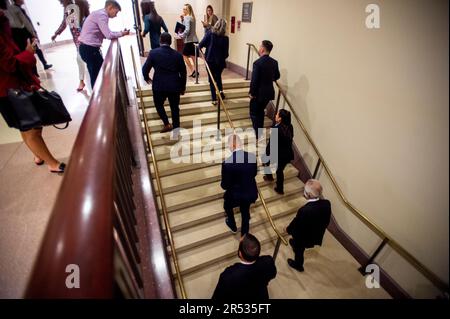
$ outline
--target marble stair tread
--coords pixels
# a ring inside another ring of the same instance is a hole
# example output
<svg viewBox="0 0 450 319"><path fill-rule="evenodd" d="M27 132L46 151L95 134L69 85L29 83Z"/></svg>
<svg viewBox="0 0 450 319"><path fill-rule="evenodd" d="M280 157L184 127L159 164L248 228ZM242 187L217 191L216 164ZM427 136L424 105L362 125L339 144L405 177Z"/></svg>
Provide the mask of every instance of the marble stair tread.
<svg viewBox="0 0 450 319"><path fill-rule="evenodd" d="M224 80L223 83L223 87L224 91L231 89L237 88L248 87L250 86L250 81L248 81L240 79L232 79L228 80ZM209 83L196 84L192 84L188 83L186 87L186 93L201 91L209 91L210 87ZM154 95L153 94L153 90L152 92L151 86L146 86L142 91L145 97Z"/></svg>
<svg viewBox="0 0 450 319"><path fill-rule="evenodd" d="M181 230L175 233L175 245L178 253L180 254L200 245L208 243L216 239L220 240L220 238L228 236L229 230L225 223L225 218L220 218L209 222ZM267 204L268 209L273 219L275 220L287 213L297 212L298 210L305 202L304 198L301 197L299 191L299 196L294 196L287 198L280 196L277 200ZM261 205L258 206L252 205L250 210L251 220L251 225L255 226L268 221L268 219L264 207ZM236 225L240 228L241 218L240 213L235 214ZM283 231L281 228L279 231Z"/></svg>
<svg viewBox="0 0 450 319"><path fill-rule="evenodd" d="M196 205L203 203L212 201L223 198L224 190L220 187L220 183L218 182L214 184L204 185L196 187L180 192L169 194L164 196L167 208L169 213L190 207L194 209ZM271 182L260 181L258 184L264 198L272 196L276 194L273 188L274 184ZM286 183L285 188L285 192L293 191L303 187L300 181L299 183ZM294 181L295 177L293 177ZM159 196L157 196L158 200Z"/></svg>
<svg viewBox="0 0 450 319"><path fill-rule="evenodd" d="M180 97L180 105L198 102L211 101L211 94L209 90L207 91L202 91L186 93ZM226 100L231 99L248 97L248 92L249 92L248 88L238 88L234 89L230 89L225 92L226 96ZM148 96L143 98L145 107L150 107L154 106L153 97ZM138 104L140 105L142 99L138 98ZM169 104L168 100L166 100L165 104Z"/></svg>
<svg viewBox="0 0 450 319"><path fill-rule="evenodd" d="M190 116L182 116L180 119L180 127L185 128L192 128L196 122L202 125L209 124L217 124L217 113L213 112L208 113L198 114ZM246 109L233 109L229 111L229 115L231 120L238 120L248 118L250 112ZM147 121L153 131L159 131L163 129L163 122L159 119ZM228 120L228 118L224 112L221 112L220 121L224 122Z"/></svg>
<svg viewBox="0 0 450 319"><path fill-rule="evenodd" d="M190 116L198 114L211 113L217 114L217 105L213 105L210 100L205 102L200 102L180 105L180 118L182 119L186 116ZM227 109L230 110L244 109L249 110L249 98L241 98L239 99L234 99L225 101ZM155 107L150 108L146 108L146 114L148 120L160 120L159 116ZM171 111L169 105L165 105L166 114L171 118ZM143 119L142 113L140 111L141 119L142 121Z"/></svg>
<svg viewBox="0 0 450 319"><path fill-rule="evenodd" d="M171 139L171 132L162 133L156 132L152 130L151 138L154 146L169 145L174 145L181 142L178 140ZM247 130L251 130L252 126L251 120L249 118L245 119L233 121L233 126L237 129ZM202 125L201 131L203 135L204 134L214 133L217 128L217 124L208 124L206 125ZM224 136L225 132L230 132L231 129L228 121L226 121L221 123L220 129L222 137ZM270 119L266 118L263 125L267 128L271 126L272 122ZM193 127L186 130L191 140L193 137ZM196 139L201 138L196 136L194 138ZM144 128L144 124L142 122L142 128ZM183 137L181 137L181 141L183 140Z"/></svg>
<svg viewBox="0 0 450 319"><path fill-rule="evenodd" d="M202 203L193 207L176 210L169 213L169 219L172 232L177 232L191 228L195 226L202 225L218 219L222 219L225 215L223 204L223 197L212 201ZM286 201L291 200L294 198L303 198L302 194L304 187L303 183L295 177L286 178L286 185L292 184L292 187L288 185L284 195L280 195L274 192L268 195L264 196L265 201L268 206L278 201ZM262 206L262 202L258 199L251 207L255 209Z"/></svg>
<svg viewBox="0 0 450 319"><path fill-rule="evenodd" d="M233 256L231 254L237 254L237 250L241 233L232 234L228 229L224 222L223 224L224 230L228 232L227 237L220 240L215 240L205 244L188 250L182 253L177 253L178 261L182 275L184 275L198 271L218 261L227 259ZM250 232L258 238L262 242L268 239L273 239L276 235L273 229L268 222L254 227L250 224ZM278 229L282 232L295 216L295 212L274 220ZM172 265L172 272L174 275L174 270Z"/></svg>
<svg viewBox="0 0 450 319"><path fill-rule="evenodd" d="M169 194L175 192L182 191L193 187L212 183L216 182L220 182L221 176L221 165L217 165L208 167L201 170L189 171L185 172L175 175L168 176L161 178L162 186L164 190L164 194ZM285 178L289 178L291 176L295 176L299 173L293 166L289 164L285 169ZM262 175L258 174L257 181L262 181ZM156 185L155 190L159 196L159 190Z"/></svg>
<svg viewBox="0 0 450 319"><path fill-rule="evenodd" d="M154 147L155 155L158 161L166 160L171 158L171 151L175 155L179 154L179 156L184 155L200 154L207 146L209 149L224 148L227 144L226 139L217 140L214 136L209 139L206 138L194 140L190 139L186 141L181 140L176 144L177 148L172 145L159 145ZM253 131L241 131L236 134L241 137L245 150L254 152L256 151L255 136ZM266 140L263 140L258 143L258 149L264 151L270 135L270 131L266 130ZM152 156L148 153L148 160L152 161Z"/></svg>

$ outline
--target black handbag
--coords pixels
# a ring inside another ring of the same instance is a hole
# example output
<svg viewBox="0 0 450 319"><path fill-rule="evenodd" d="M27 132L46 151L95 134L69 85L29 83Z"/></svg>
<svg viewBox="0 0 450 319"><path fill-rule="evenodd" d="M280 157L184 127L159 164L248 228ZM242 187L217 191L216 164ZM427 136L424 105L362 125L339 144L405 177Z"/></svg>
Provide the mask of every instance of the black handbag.
<svg viewBox="0 0 450 319"><path fill-rule="evenodd" d="M10 113L10 117L11 123L8 123L10 126L18 129L24 131L34 128L41 127L42 123L41 118L33 104L31 97L33 94L33 92L27 92L23 90L19 89L9 89L7 93L9 102Z"/></svg>
<svg viewBox="0 0 450 319"><path fill-rule="evenodd" d="M10 126L17 128L23 131L44 126L52 125L58 129L64 129L68 127L69 123L72 119L61 98L56 92L50 92L41 87L42 91L27 92L21 89L8 89L8 99L10 103L12 116L15 123L10 123ZM63 123L67 124L61 128L55 125Z"/></svg>
<svg viewBox="0 0 450 319"><path fill-rule="evenodd" d="M70 121L72 121L71 117L64 104L59 94L54 91L50 92L45 89L41 87L44 91L35 91L31 97L31 99L39 115L44 126L51 125L58 129L64 129L68 127ZM63 123L67 124L64 127L60 128L55 125Z"/></svg>

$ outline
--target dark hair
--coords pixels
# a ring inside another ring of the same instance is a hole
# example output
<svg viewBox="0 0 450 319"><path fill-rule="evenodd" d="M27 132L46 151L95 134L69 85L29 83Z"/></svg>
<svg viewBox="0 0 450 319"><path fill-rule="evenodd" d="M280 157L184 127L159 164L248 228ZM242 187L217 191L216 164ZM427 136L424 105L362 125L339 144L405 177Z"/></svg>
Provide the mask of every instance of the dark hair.
<svg viewBox="0 0 450 319"><path fill-rule="evenodd" d="M120 11L121 11L121 7L119 3L117 1L113 0L108 0L106 1L105 2L105 6L103 7L107 8L108 6L112 6Z"/></svg>
<svg viewBox="0 0 450 319"><path fill-rule="evenodd" d="M262 46L265 48L268 53L270 53L272 51L273 47L273 45L271 41L267 40L263 40L262 42Z"/></svg>
<svg viewBox="0 0 450 319"><path fill-rule="evenodd" d="M206 8L206 12L209 8L210 9L214 12L214 10L212 6L210 5L209 4Z"/></svg>
<svg viewBox="0 0 450 319"><path fill-rule="evenodd" d="M284 109L280 109L278 112L279 117L281 118L281 122L286 125L290 125L291 123L291 113L288 111Z"/></svg>
<svg viewBox="0 0 450 319"><path fill-rule="evenodd" d="M246 261L251 262L256 261L256 260L259 256L261 248L261 247L260 243L256 237L249 233L248 232L240 242L239 245L239 250L241 254L241 257Z"/></svg>
<svg viewBox="0 0 450 319"><path fill-rule="evenodd" d="M5 0L0 0L0 9L6 10L7 8L7 1Z"/></svg>
<svg viewBox="0 0 450 319"><path fill-rule="evenodd" d="M171 45L172 39L171 34L167 32L163 32L160 37L160 43L162 44Z"/></svg>

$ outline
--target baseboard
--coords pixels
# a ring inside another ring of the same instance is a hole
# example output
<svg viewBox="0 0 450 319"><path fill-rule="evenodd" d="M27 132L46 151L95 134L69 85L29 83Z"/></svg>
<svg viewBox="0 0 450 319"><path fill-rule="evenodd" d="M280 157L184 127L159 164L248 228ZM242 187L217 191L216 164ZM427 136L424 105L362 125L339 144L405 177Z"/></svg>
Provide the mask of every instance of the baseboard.
<svg viewBox="0 0 450 319"><path fill-rule="evenodd" d="M227 69L240 75L244 77L245 79L247 73L246 68L240 66L231 62L227 61ZM249 69L248 78L249 79L251 79L252 73Z"/></svg>
<svg viewBox="0 0 450 319"><path fill-rule="evenodd" d="M49 48L53 48L58 46L65 45L71 43L73 43L73 40L71 39L67 39L69 40L55 41L57 42L43 44L39 47L44 50Z"/></svg>
<svg viewBox="0 0 450 319"><path fill-rule="evenodd" d="M370 258L358 244L348 236L338 224L334 217L332 215L328 229L328 230L338 241L355 259L360 265L366 265ZM380 267L380 285L393 299L412 299L412 297L402 288ZM304 183L309 179L313 177L296 145L295 142L293 146L294 154L294 159L291 163L299 172L298 178ZM273 122L276 112L276 108L273 102L270 102L266 108L266 116L270 118ZM244 68L237 66L240 68L246 72Z"/></svg>

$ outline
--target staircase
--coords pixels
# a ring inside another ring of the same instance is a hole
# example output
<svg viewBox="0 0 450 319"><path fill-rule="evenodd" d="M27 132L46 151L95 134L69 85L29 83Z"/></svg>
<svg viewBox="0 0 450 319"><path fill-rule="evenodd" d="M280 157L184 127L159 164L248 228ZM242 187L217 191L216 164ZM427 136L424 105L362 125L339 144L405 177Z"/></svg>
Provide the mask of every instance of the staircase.
<svg viewBox="0 0 450 319"><path fill-rule="evenodd" d="M237 252L240 235L240 227L237 234L232 234L224 222L225 213L223 207L223 191L220 186L221 174L221 161L231 153L226 149L225 140L212 140L212 144L223 150L224 155L218 154L208 162L188 163L174 163L171 159L171 151L174 145L189 147L188 157L195 158L199 156L200 147L211 140L206 141L198 136L187 140L176 141L170 139L172 133L158 133L162 128L162 123L154 107L151 89L143 89L144 103L159 171L182 277L188 298L210 298L221 272L228 266L238 261ZM302 194L303 184L297 177L298 171L289 164L285 170L285 195L279 195L273 190L274 184L265 182L262 174L258 174L257 181L274 221L280 232L284 233L286 227L304 201ZM212 105L208 83L188 86L185 95L180 98L180 115L181 127L193 133L193 120L201 120L202 130L217 128L217 106ZM225 101L235 128L250 128L248 88L250 82L241 80L228 80L224 82ZM262 245L262 254L273 254L277 236L268 221L266 213L259 198L251 207L250 232L258 238ZM153 165L150 163L153 184L161 214L160 192L156 183ZM222 137L226 128L231 128L223 111L220 116ZM245 149L255 153L256 147L254 141L245 139ZM175 268L171 264L178 296L181 296L175 274ZM236 211L236 225L240 226L240 213ZM270 127L272 121L266 117L265 126ZM166 110L170 119L170 109L167 104ZM170 246L168 246L169 257L171 255ZM161 216L161 226L165 226ZM150 154L147 160L152 161Z"/></svg>

